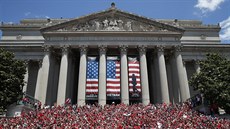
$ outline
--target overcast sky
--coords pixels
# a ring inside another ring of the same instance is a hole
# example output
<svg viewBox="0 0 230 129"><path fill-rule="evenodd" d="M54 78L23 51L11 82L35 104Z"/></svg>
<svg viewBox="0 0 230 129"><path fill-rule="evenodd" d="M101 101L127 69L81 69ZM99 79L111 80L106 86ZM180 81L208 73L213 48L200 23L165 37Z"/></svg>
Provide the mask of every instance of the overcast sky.
<svg viewBox="0 0 230 129"><path fill-rule="evenodd" d="M59 17L68 18L74 18L96 12L104 10L109 8L111 3L115 2L117 8L128 12L136 14L155 19L177 19L202 20L204 24L216 24L220 23L222 29L220 35L221 39L223 43L230 43L230 0L0 0L0 22L9 23L19 23L21 19L28 18L61 18Z"/></svg>

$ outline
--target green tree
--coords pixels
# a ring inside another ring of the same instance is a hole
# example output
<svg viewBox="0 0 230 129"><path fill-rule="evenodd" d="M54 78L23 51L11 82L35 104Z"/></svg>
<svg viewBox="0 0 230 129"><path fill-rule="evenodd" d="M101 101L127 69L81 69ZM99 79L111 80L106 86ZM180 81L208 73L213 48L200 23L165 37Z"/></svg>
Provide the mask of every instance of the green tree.
<svg viewBox="0 0 230 129"><path fill-rule="evenodd" d="M229 113L230 109L230 61L228 60L224 57L217 53L211 53L207 54L207 59L199 62L200 68L200 72L193 75L190 80L189 83L194 89L194 90L198 90L202 93L203 93L205 98L210 101L211 105L213 103L219 104L217 105L222 108L228 113Z"/></svg>
<svg viewBox="0 0 230 129"><path fill-rule="evenodd" d="M20 99L21 99L22 95L22 89L24 85L24 75L26 71L26 67L25 66L24 61L21 61L14 59L14 54L10 52L0 48L0 111L4 111L8 105L9 105L15 102Z"/></svg>

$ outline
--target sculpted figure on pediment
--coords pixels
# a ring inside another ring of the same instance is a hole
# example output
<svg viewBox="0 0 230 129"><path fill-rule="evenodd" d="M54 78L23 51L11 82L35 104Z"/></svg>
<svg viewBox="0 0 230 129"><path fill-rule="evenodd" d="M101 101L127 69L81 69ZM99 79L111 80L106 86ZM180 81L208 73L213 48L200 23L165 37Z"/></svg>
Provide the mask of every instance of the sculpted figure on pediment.
<svg viewBox="0 0 230 129"><path fill-rule="evenodd" d="M121 20L111 19L107 20L107 19L103 21L104 25L104 28L103 29L107 31L119 31L123 30L122 23L124 22Z"/></svg>
<svg viewBox="0 0 230 129"><path fill-rule="evenodd" d="M80 24L72 27L72 30L75 31L89 31L92 29L90 27L92 26L87 22L84 24Z"/></svg>
<svg viewBox="0 0 230 129"><path fill-rule="evenodd" d="M102 18L98 18L86 21L86 22L83 21L71 26L66 26L55 31L169 31L164 27L159 27L155 25L135 20L122 17L104 17Z"/></svg>
<svg viewBox="0 0 230 129"><path fill-rule="evenodd" d="M125 25L128 31L132 31L132 24L129 20Z"/></svg>
<svg viewBox="0 0 230 129"><path fill-rule="evenodd" d="M118 26L119 28L123 29L123 23L125 23L121 20L117 20Z"/></svg>
<svg viewBox="0 0 230 129"><path fill-rule="evenodd" d="M114 27L118 26L117 25L117 21L115 20L110 20L109 25L109 26Z"/></svg>
<svg viewBox="0 0 230 129"><path fill-rule="evenodd" d="M95 29L96 31L100 30L100 22L98 21L94 21L95 25Z"/></svg>
<svg viewBox="0 0 230 129"><path fill-rule="evenodd" d="M106 18L103 22L104 29L105 28L107 28L109 24L109 22Z"/></svg>

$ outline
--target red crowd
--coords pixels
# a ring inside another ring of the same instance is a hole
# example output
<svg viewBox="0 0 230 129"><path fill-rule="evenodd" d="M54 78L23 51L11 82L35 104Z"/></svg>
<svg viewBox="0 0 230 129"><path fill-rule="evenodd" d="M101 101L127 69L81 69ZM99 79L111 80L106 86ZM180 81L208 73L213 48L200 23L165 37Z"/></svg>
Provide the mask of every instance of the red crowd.
<svg viewBox="0 0 230 129"><path fill-rule="evenodd" d="M184 103L175 105L169 104L160 104L154 105L150 104L146 106L139 104L127 105L123 104L119 104L105 105L104 107L96 105L86 105L81 107L77 107L77 105L73 105L57 106L47 107L34 111L26 112L22 112L20 117L8 118L0 118L0 129L16 128L21 129L45 128L62 129L69 129L92 128L107 128L112 129L116 128L120 129L125 128L132 128L137 129L146 128L165 129L163 128L182 129L195 129L199 128L204 129L206 128L211 129L230 129L230 119L222 119L201 114L191 109L190 105Z"/></svg>

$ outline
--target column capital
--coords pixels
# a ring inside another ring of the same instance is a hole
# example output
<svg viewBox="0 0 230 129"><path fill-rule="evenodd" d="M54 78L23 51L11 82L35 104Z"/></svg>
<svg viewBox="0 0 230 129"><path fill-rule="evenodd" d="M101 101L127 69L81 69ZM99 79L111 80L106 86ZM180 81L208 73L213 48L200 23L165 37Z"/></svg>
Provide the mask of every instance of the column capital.
<svg viewBox="0 0 230 129"><path fill-rule="evenodd" d="M119 48L120 48L120 52L123 53L127 53L128 47L128 45L120 45Z"/></svg>
<svg viewBox="0 0 230 129"><path fill-rule="evenodd" d="M174 46L174 51L176 52L180 52L181 51L183 46L181 45L178 45Z"/></svg>
<svg viewBox="0 0 230 129"><path fill-rule="evenodd" d="M29 59L26 59L25 58L24 63L27 67L30 61Z"/></svg>
<svg viewBox="0 0 230 129"><path fill-rule="evenodd" d="M61 45L62 54L65 54L69 52L69 50L70 46L68 45L63 45L62 47Z"/></svg>
<svg viewBox="0 0 230 129"><path fill-rule="evenodd" d="M43 47L42 45L44 52L50 52L51 50L51 46L49 45L44 45Z"/></svg>
<svg viewBox="0 0 230 129"><path fill-rule="evenodd" d="M105 45L101 45L97 46L99 47L99 52L102 53L106 53L107 49L107 46Z"/></svg>
<svg viewBox="0 0 230 129"><path fill-rule="evenodd" d="M147 46L145 45L138 45L139 53L145 53L146 51Z"/></svg>
<svg viewBox="0 0 230 129"><path fill-rule="evenodd" d="M165 46L161 45L158 45L156 46L157 52L164 52Z"/></svg>
<svg viewBox="0 0 230 129"><path fill-rule="evenodd" d="M87 53L88 49L88 46L86 45L80 45L79 48L80 48L80 52L83 53Z"/></svg>

